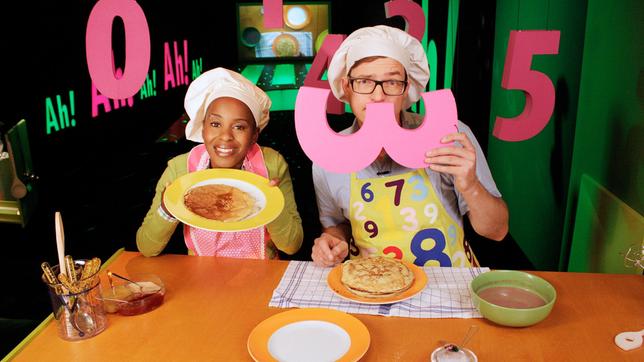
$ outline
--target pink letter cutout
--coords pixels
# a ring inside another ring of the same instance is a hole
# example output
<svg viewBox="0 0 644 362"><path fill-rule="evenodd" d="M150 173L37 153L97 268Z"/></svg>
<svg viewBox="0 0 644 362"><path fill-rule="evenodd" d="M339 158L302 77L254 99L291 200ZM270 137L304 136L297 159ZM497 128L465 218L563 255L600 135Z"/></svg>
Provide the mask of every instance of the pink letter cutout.
<svg viewBox="0 0 644 362"><path fill-rule="evenodd" d="M331 89L328 81L320 79L327 68L336 51L347 36L343 34L328 34L325 38L321 47L313 61L311 67L304 80L304 85L306 86L327 89ZM336 98L332 95L329 95L326 108L330 114L344 114L344 103Z"/></svg>
<svg viewBox="0 0 644 362"><path fill-rule="evenodd" d="M422 7L414 1L408 0L392 0L385 3L385 10L386 18L390 18L396 16L402 16L405 20L406 24L405 31L412 36L421 42L425 31L425 16Z"/></svg>
<svg viewBox="0 0 644 362"><path fill-rule="evenodd" d="M538 54L558 54L560 31L552 31L534 30L532 31L511 31L508 45L502 82L502 87L506 89L515 89L522 90L525 95L525 107L521 114L513 118L496 117L493 134L497 138L507 141L523 141L533 137L543 130L548 123L553 111L555 102L555 90L551 79L544 73L530 69L533 55Z"/></svg>
<svg viewBox="0 0 644 362"><path fill-rule="evenodd" d="M264 18L264 28L283 28L283 4L282 0L263 0Z"/></svg>
<svg viewBox="0 0 644 362"><path fill-rule="evenodd" d="M97 89L104 95L113 99L121 99L130 97L137 93L146 78L150 60L150 40L148 24L144 12L137 2L133 0L99 0L91 11L86 28L86 57L90 76ZM124 23L125 37L125 71L122 77L118 78L113 72L112 45L111 38L113 19L117 16L121 17Z"/></svg>
<svg viewBox="0 0 644 362"><path fill-rule="evenodd" d="M294 114L297 137L303 150L312 161L330 172L349 173L363 169L374 161L382 148L399 164L412 168L423 168L428 166L424 161L426 151L446 144L440 144L440 139L447 134L456 132L457 120L456 105L451 90L447 89L421 94L427 109L432 111L426 114L422 125L415 129L403 129L396 123L392 103L371 103L367 105L366 118L360 130L352 135L339 135L329 127L325 110L326 100L329 94L329 90L303 86L298 93Z"/></svg>

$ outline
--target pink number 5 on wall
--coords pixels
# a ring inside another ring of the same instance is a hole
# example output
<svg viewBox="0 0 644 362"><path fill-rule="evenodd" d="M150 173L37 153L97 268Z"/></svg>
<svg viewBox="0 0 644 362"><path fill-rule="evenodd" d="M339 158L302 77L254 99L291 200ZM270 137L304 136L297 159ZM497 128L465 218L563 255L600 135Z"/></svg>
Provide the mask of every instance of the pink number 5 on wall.
<svg viewBox="0 0 644 362"><path fill-rule="evenodd" d="M96 3L89 16L86 31L86 57L90 76L97 89L104 95L113 99L121 99L128 98L135 94L141 87L146 78L150 61L150 40L148 24L144 12L138 3L133 0L101 0ZM125 59L124 74L120 77L116 77L113 67L112 44L112 27L113 21L116 16L122 17L124 26L125 38Z"/></svg>
<svg viewBox="0 0 644 362"><path fill-rule="evenodd" d="M525 94L525 107L521 114L513 118L496 117L493 134L497 138L507 141L522 141L532 138L545 128L553 112L555 101L555 90L552 80L544 73L530 69L533 55L542 54L558 54L560 31L511 31L508 46L501 86L506 89L515 89L522 90Z"/></svg>

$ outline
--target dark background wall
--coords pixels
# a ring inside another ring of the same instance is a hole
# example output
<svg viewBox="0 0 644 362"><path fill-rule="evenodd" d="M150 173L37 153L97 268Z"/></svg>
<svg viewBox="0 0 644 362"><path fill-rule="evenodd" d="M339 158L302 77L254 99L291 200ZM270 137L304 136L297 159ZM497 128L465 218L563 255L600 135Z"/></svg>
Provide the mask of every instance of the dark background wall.
<svg viewBox="0 0 644 362"><path fill-rule="evenodd" d="M99 257L105 261L116 249L136 250L135 233L149 206L156 182L169 158L187 151L193 144L182 139L167 139L168 129L183 116L183 99L187 85L163 90L162 81L164 58L163 43L189 40L189 61L201 59L203 71L219 66L237 69L235 1L206 2L196 1L169 2L139 1L148 21L151 44L150 70L156 69L158 95L144 99L134 95L134 105L105 112L102 106L96 119L91 117L91 84L85 56L85 29L94 1L63 2L17 2L1 24L3 37L4 95L0 132L4 132L21 119L27 120L34 169L39 178L35 185L39 196L38 205L25 228L16 224L0 224L0 239L4 248L0 256L0 275L10 275L0 297L0 322L4 322L0 337L9 346L20 340L28 329L51 312L46 290L40 279L40 262L55 263L54 211L61 211L64 220L67 252L75 258ZM460 5L452 90L456 97L460 119L469 124L485 150L487 146L495 15L495 1L476 1ZM259 141L274 148L285 155L290 164L299 210L304 220L305 244L295 258L308 259L313 238L320 232L310 175L310 162L301 151L294 135L291 110L271 114L271 122ZM331 32L347 34L360 27L381 24L404 28L402 18L385 19L384 1L331 1ZM439 71L431 73L442 89L448 4L447 0L430 2L428 21L429 36L437 42ZM60 95L65 104L70 90L75 94L75 126L46 134L46 100ZM499 266L530 268L530 264L521 264L511 254L522 254L509 242L490 248L474 246L479 258ZM117 21L114 31L114 49L117 66L122 65L123 31ZM341 128L350 122L350 115L329 117L332 127ZM186 252L178 233L165 252Z"/></svg>

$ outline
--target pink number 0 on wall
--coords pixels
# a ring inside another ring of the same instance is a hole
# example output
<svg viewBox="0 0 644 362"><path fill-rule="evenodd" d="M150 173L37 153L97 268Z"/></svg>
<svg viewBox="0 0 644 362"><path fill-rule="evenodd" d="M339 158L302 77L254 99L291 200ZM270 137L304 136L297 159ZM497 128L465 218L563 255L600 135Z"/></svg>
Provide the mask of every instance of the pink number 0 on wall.
<svg viewBox="0 0 644 362"><path fill-rule="evenodd" d="M144 12L137 2L133 0L100 0L95 5L90 14L86 30L86 56L90 76L97 89L104 95L113 99L122 99L131 97L139 90L146 78L150 61L150 40L148 24ZM117 16L123 19L125 34L125 61L124 74L120 77L116 77L113 66L112 43L111 39L113 20Z"/></svg>
<svg viewBox="0 0 644 362"><path fill-rule="evenodd" d="M502 87L508 89L515 89L522 90L525 94L525 106L523 111L519 116L512 118L496 117L493 133L495 137L507 141L523 141L533 137L543 130L548 123L554 109L555 99L555 90L552 80L544 73L530 69L533 55L542 54L558 54L560 31L539 31L511 31L508 45L504 71L502 79Z"/></svg>

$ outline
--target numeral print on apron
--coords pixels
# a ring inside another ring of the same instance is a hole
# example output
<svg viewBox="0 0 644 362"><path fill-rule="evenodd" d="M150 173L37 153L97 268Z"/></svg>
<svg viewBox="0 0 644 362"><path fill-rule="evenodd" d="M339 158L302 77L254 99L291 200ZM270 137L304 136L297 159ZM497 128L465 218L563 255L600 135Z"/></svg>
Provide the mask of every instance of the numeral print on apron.
<svg viewBox="0 0 644 362"><path fill-rule="evenodd" d="M422 170L413 170L404 174L379 178L357 179L355 174L351 174L350 218L354 239L350 243L350 257L366 257L372 255L386 255L412 262L418 265L455 266L469 266L478 264L471 249L464 239L463 230L448 214L436 194L427 174Z"/></svg>

